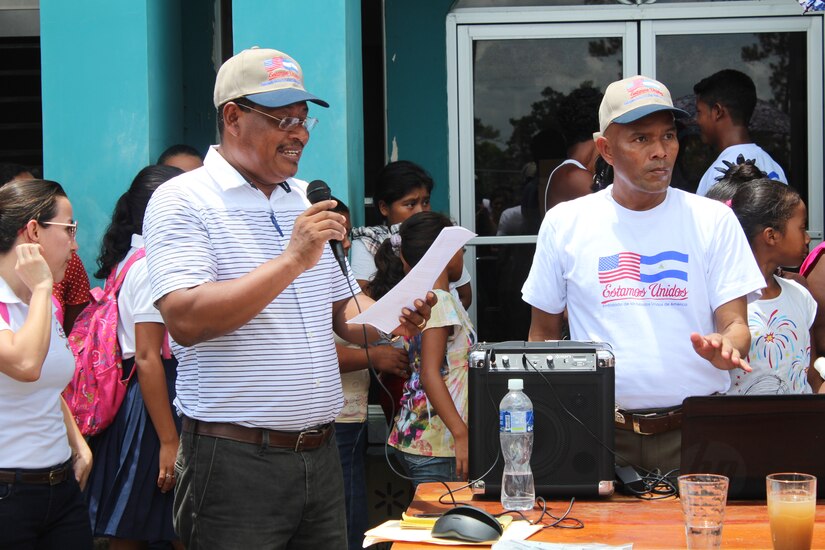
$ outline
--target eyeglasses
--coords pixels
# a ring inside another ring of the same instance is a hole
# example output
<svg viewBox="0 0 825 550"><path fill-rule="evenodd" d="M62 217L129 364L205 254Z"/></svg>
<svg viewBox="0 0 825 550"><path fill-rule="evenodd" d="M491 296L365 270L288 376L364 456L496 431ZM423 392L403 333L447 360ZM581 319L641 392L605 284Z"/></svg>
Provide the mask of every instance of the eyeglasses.
<svg viewBox="0 0 825 550"><path fill-rule="evenodd" d="M303 126L307 131L311 131L316 126L318 122L317 118L307 116L307 117L303 119L296 117L288 117L280 118L251 107L245 104L240 105L240 106L275 120L279 122L278 126L281 130L288 131L292 130L299 126Z"/></svg>
<svg viewBox="0 0 825 550"><path fill-rule="evenodd" d="M43 225L50 225L61 226L66 227L69 234L73 239L76 237L77 229L77 221L72 223L52 222L46 221L48 222L39 222Z"/></svg>

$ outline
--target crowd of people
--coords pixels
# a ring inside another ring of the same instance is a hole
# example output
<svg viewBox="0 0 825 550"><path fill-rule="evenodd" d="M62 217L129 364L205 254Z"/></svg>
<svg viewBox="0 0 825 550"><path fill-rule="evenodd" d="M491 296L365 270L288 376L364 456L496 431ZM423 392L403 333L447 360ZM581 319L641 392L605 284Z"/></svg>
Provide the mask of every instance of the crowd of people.
<svg viewBox="0 0 825 550"><path fill-rule="evenodd" d="M117 336L128 390L111 426L86 441L61 395L76 366L65 337L91 296L86 271L77 255L76 222L65 189L18 166L4 166L0 205L0 419L0 543L13 548L91 548L93 537L109 538L109 548L359 548L367 525L364 459L369 388L374 381L387 389L388 440L412 484L468 478L468 354L477 337L467 311L473 296L461 249L449 260L430 292L399 313L397 328L389 334L348 321L389 292L418 263L451 219L429 208L434 182L425 169L409 161L392 161L378 174L374 202L383 223L353 229L347 205L336 199L309 201L306 182L294 177L316 121L308 109L330 105L306 91L299 62L280 51L252 47L230 58L218 71L214 93L221 140L204 155L186 146L174 146L138 173L117 203L101 244L96 277L119 282ZM761 155L746 133L756 94L738 71L723 71L696 84L698 121L703 137L722 153L709 171L708 198L670 187L679 146L675 121L689 115L674 106L665 84L640 75L610 83L603 96L589 87L569 95L568 161L543 183L533 182L536 210L546 210L522 297L532 310L527 340L573 339L609 342L616 356L616 461L664 473L679 468L681 402L691 395L824 392L823 375L812 366L825 335L825 272L818 247L808 259L807 208L778 165ZM342 269L328 243L337 239L352 256L352 269ZM487 221L497 225L508 218L500 211ZM779 273L803 263L801 275Z"/></svg>

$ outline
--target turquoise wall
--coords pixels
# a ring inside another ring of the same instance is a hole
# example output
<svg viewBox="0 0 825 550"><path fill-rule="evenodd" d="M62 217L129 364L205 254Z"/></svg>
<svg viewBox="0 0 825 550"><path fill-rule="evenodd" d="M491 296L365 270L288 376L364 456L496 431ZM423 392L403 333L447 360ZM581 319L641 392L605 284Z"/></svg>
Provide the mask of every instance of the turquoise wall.
<svg viewBox="0 0 825 550"><path fill-rule="evenodd" d="M233 43L235 53L254 45L277 49L295 58L303 68L306 90L330 103L329 110L310 103L310 114L318 118L320 123L313 129L308 147L304 151L296 177L309 181L321 179L327 182L334 194L349 204L356 204L352 197L363 198L363 140L360 0L303 0L299 2L284 2L268 0L232 0ZM354 225L361 224L361 209L354 209Z"/></svg>
<svg viewBox="0 0 825 550"><path fill-rule="evenodd" d="M44 176L64 184L80 227L78 234L79 253L88 271L94 271L99 244L117 198L127 189L135 174L144 166L154 161L163 148L182 139L182 99L180 69L180 4L178 0L146 0L123 2L104 0L40 0L44 161Z"/></svg>
<svg viewBox="0 0 825 550"><path fill-rule="evenodd" d="M433 210L449 213L449 185L446 47L446 16L454 0L385 0L386 97L387 105L387 159L391 157L394 141L397 146L399 160L408 160L418 163L431 174L435 182L432 200Z"/></svg>

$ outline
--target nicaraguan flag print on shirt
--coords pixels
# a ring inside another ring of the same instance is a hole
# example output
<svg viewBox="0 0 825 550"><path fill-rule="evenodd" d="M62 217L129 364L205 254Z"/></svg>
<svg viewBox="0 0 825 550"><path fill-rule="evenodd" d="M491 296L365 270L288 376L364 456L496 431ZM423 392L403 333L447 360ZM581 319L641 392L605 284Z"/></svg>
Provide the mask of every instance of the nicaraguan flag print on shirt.
<svg viewBox="0 0 825 550"><path fill-rule="evenodd" d="M667 279L679 279L687 282L687 273L688 255L675 251L665 251L652 256L645 256L630 252L623 252L609 256L599 258L598 270L600 284L609 283L625 279L645 283L651 283Z"/></svg>

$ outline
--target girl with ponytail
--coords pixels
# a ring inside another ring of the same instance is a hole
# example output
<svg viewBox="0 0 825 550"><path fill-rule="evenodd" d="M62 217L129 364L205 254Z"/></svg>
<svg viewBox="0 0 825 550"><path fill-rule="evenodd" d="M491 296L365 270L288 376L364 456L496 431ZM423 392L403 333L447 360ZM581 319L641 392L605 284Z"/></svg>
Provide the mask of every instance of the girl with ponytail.
<svg viewBox="0 0 825 550"><path fill-rule="evenodd" d="M405 341L412 373L404 385L399 411L395 418L388 444L395 447L414 484L432 481L453 481L466 479L468 471L467 386L469 349L475 341L475 332L464 307L449 291L449 282L460 279L463 268L463 249L455 254L437 280L433 289L439 302L433 307L431 317L421 334ZM401 224L399 232L383 243L376 256L377 275L370 283L373 292L377 295L392 287L418 263L443 229L453 225L448 217L434 212L422 212L414 215Z"/></svg>
<svg viewBox="0 0 825 550"><path fill-rule="evenodd" d="M161 357L167 336L161 315L151 301L146 258L139 258L129 267L118 295L118 340L122 354L124 375L131 375L126 396L112 425L90 441L96 459L89 483L88 496L93 530L96 537L109 537L109 549L145 548L152 541L169 541L179 546L172 524L173 489L175 484L174 466L178 448L180 421L172 410L177 364L176 359ZM143 248L142 228L144 214L150 197L161 184L184 172L176 167L153 165L142 169L116 204L110 224L103 238L95 277L106 279L114 269L119 274L129 260Z"/></svg>

